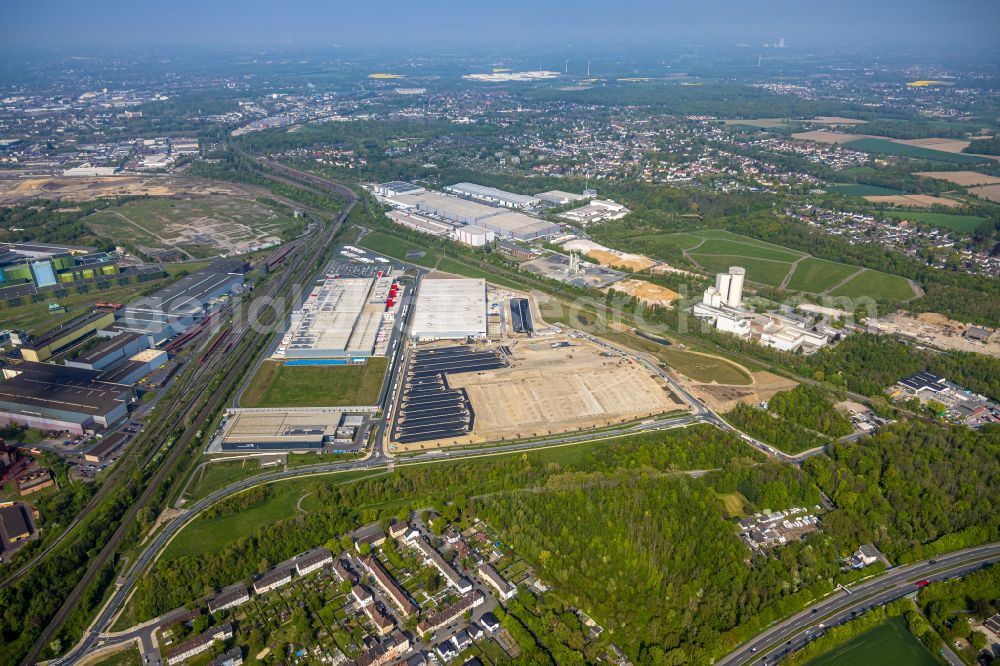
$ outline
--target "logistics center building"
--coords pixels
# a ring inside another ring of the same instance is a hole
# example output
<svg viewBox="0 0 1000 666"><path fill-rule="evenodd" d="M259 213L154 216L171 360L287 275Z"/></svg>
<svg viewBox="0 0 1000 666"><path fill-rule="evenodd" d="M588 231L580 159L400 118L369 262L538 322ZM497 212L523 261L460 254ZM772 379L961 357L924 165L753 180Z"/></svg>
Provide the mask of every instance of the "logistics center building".
<svg viewBox="0 0 1000 666"><path fill-rule="evenodd" d="M561 233L561 227L551 222L496 206L487 205L459 197L431 191L426 191L415 194L405 194L389 198L389 202L396 207L404 210L434 217L463 225L470 225L493 232L501 237L527 241ZM435 233L428 228L427 233Z"/></svg>
<svg viewBox="0 0 1000 666"><path fill-rule="evenodd" d="M423 279L418 289L410 335L414 341L423 341L444 339L483 338L487 337L487 304L485 279Z"/></svg>
<svg viewBox="0 0 1000 666"><path fill-rule="evenodd" d="M391 328L394 315L386 312L398 304L402 288L390 275L374 278L347 278L327 277L316 286L299 309L292 313L289 327L274 354L276 359L344 359L354 362L362 362L373 355L380 333L385 336Z"/></svg>

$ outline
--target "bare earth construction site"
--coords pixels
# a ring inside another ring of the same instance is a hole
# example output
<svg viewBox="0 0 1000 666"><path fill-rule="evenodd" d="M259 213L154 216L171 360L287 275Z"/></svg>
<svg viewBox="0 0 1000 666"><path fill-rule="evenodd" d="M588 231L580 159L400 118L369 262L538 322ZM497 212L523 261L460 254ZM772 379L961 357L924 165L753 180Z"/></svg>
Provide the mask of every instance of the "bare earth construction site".
<svg viewBox="0 0 1000 666"><path fill-rule="evenodd" d="M597 428L683 409L686 404L636 360L608 352L586 340L571 336L558 336L541 339L507 340L503 345L487 344L485 348L502 349L510 366L474 372L448 373L448 386L466 394L473 415L471 433L441 439L397 444L399 451L542 436L556 433Z"/></svg>

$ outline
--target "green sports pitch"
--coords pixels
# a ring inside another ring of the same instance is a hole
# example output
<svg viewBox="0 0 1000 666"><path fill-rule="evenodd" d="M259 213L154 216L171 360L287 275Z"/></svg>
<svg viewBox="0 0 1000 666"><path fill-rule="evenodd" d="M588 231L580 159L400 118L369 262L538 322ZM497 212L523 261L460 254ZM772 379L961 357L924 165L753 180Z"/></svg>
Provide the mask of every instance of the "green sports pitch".
<svg viewBox="0 0 1000 666"><path fill-rule="evenodd" d="M929 651L909 632L902 617L893 619L870 630L836 647L832 650L808 662L806 666L867 666L871 664L877 664L881 666L934 666L939 663Z"/></svg>

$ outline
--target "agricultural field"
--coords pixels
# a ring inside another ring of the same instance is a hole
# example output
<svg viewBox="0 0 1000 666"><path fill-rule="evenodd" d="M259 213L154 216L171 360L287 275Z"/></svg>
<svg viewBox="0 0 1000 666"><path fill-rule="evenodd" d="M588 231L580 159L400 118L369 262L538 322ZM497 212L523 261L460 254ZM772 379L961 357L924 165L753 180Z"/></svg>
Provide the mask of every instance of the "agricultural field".
<svg viewBox="0 0 1000 666"><path fill-rule="evenodd" d="M993 185L985 185L969 189L970 193L993 202L1000 203L1000 184L995 184Z"/></svg>
<svg viewBox="0 0 1000 666"><path fill-rule="evenodd" d="M961 187L970 187L980 185L991 185L1000 184L1000 177L993 176L971 171L933 171L931 172L915 172L913 175L947 181L952 183Z"/></svg>
<svg viewBox="0 0 1000 666"><path fill-rule="evenodd" d="M384 357L372 357L364 365L346 366L289 366L277 361L265 361L254 376L240 400L241 406L249 407L364 406L376 404L389 360Z"/></svg>
<svg viewBox="0 0 1000 666"><path fill-rule="evenodd" d="M831 292L831 296L858 297L869 297L880 300L906 301L916 296L908 281L902 277L889 275L866 269L846 283Z"/></svg>
<svg viewBox="0 0 1000 666"><path fill-rule="evenodd" d="M292 209L271 199L227 196L207 196L194 198L163 197L131 201L93 214L85 220L95 232L147 255L173 249L191 258L200 258L222 254L243 254L263 244L289 240L305 229L305 221L294 218Z"/></svg>
<svg viewBox="0 0 1000 666"><path fill-rule="evenodd" d="M810 661L806 666L866 666L870 664L879 664L883 666L933 666L939 663L931 653L908 631L904 619L897 617L856 637L825 654Z"/></svg>
<svg viewBox="0 0 1000 666"><path fill-rule="evenodd" d="M788 289L799 291L823 291L832 288L849 276L861 270L857 267L812 257L810 257L799 262L787 284Z"/></svg>
<svg viewBox="0 0 1000 666"><path fill-rule="evenodd" d="M879 195L900 195L905 193L902 191L884 187L860 184L835 184L827 187L826 189L847 196L854 196L859 197Z"/></svg>
<svg viewBox="0 0 1000 666"><path fill-rule="evenodd" d="M935 206L939 206L949 208L956 208L961 207L961 203L952 199L922 194L904 194L900 195L890 195L884 196L880 195L870 196L865 196L864 199L872 203L904 207L929 208Z"/></svg>
<svg viewBox="0 0 1000 666"><path fill-rule="evenodd" d="M961 164L974 164L991 163L990 159L959 153L954 153L897 142L881 138L863 138L843 143L843 147L853 150L878 155L882 155Z"/></svg>
<svg viewBox="0 0 1000 666"><path fill-rule="evenodd" d="M885 216L896 219L913 221L963 233L970 233L974 231L986 220L981 216L927 212L909 212L889 211L884 213Z"/></svg>

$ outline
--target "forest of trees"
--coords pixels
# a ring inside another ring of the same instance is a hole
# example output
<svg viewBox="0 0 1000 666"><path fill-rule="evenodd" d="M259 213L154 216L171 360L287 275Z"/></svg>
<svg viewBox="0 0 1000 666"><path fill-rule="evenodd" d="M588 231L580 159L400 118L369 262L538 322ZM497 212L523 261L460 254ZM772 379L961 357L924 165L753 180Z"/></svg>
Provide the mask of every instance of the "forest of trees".
<svg viewBox="0 0 1000 666"><path fill-rule="evenodd" d="M726 420L745 433L774 447L785 453L793 454L828 444L829 439L796 423L778 417L766 410L746 404L739 404L725 415Z"/></svg>
<svg viewBox="0 0 1000 666"><path fill-rule="evenodd" d="M840 437L850 434L853 429L848 419L834 408L834 404L823 390L809 384L801 384L794 389L777 393L768 402L768 410L782 419L832 437Z"/></svg>
<svg viewBox="0 0 1000 666"><path fill-rule="evenodd" d="M437 506L448 519L467 525L474 515L485 520L554 587L555 598L520 597L502 620L515 636L525 639L523 663L591 663L578 623L558 599L570 599L608 629L637 664L704 663L768 625L860 574L841 571L840 559L870 541L898 562L997 538L1000 520L995 489L1000 483L1000 438L997 429L970 430L903 421L850 445L832 444L830 455L811 458L801 468L769 462L733 436L708 426L637 436L588 445L464 462L397 468L395 473L344 484L317 485L315 510L267 525L211 554L161 559L137 587L134 603L140 619L192 602L240 579L247 580L293 554L338 538L359 524L397 516L409 509ZM746 512L821 504L820 488L831 497L837 508L822 515L821 531L773 551L772 557L751 558L720 498L738 496ZM797 425L801 421L836 433L837 427L818 418L827 397L807 389L778 401L783 421ZM682 470L717 469L705 477L691 479Z"/></svg>
<svg viewBox="0 0 1000 666"><path fill-rule="evenodd" d="M996 135L986 138L974 140L962 151L968 153L994 155L1000 155L1000 135Z"/></svg>
<svg viewBox="0 0 1000 666"><path fill-rule="evenodd" d="M1000 496L995 492L1000 485L1000 427L988 426L976 431L961 427L938 426L920 422L903 421L883 428L853 444L832 444L826 456L818 456L803 462L803 468L830 497L837 508L824 519L824 531L840 542L873 543L896 562L912 561L941 552L995 540L1000 536Z"/></svg>
<svg viewBox="0 0 1000 666"><path fill-rule="evenodd" d="M99 201L84 203L64 203L53 200L40 200L9 206L0 206L0 242L31 242L94 246L102 250L114 250L115 243L111 240L97 235L87 224L83 218L100 209L126 202L129 198L120 198L116 200ZM62 208L73 208L63 212Z"/></svg>

